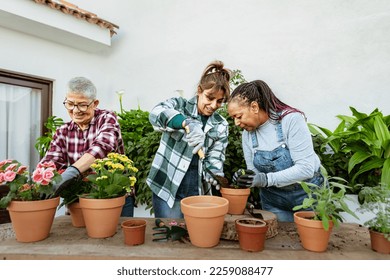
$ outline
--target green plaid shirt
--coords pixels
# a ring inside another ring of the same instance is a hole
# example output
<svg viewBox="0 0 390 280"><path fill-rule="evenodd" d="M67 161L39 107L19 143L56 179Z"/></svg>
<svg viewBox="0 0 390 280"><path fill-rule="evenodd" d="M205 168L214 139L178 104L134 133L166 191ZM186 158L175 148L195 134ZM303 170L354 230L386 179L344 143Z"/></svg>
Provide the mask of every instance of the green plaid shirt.
<svg viewBox="0 0 390 280"><path fill-rule="evenodd" d="M175 201L175 195L189 167L193 155L192 153L193 147L188 146L184 129L173 129L167 126L167 125L172 118L179 114L201 121L201 117L198 113L197 106L197 98L196 96L188 100L180 97L170 99L160 103L151 110L149 119L155 130L161 131L162 135L159 147L153 161L152 166L147 179L147 183L153 192L161 198L166 201L171 208ZM215 113L208 118L204 130L206 137L203 149L205 153L205 157L204 162L199 161L199 174L198 187L200 195L204 193L202 186L203 164L210 169L223 173L223 163L225 159L225 152L228 142L228 123L219 113Z"/></svg>

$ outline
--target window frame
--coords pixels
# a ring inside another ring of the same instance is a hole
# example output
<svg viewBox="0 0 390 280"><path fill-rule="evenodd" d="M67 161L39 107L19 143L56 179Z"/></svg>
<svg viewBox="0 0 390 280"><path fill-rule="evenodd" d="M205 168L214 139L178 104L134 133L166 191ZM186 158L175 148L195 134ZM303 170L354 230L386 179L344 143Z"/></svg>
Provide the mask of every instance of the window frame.
<svg viewBox="0 0 390 280"><path fill-rule="evenodd" d="M48 131L44 124L51 115L52 117L52 111L53 89L53 82L54 81L33 76L0 69L0 83L16 86L26 87L41 90L41 121L40 125L41 131L40 136L44 135Z"/></svg>

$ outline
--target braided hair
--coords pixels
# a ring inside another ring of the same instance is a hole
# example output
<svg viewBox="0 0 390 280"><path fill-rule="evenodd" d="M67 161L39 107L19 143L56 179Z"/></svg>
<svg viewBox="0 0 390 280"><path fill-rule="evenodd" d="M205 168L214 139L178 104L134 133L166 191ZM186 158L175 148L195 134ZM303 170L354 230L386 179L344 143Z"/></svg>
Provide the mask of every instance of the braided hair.
<svg viewBox="0 0 390 280"><path fill-rule="evenodd" d="M270 88L264 81L260 80L256 80L251 82L241 84L234 90L229 98L228 102L234 101L235 102L239 102L240 104L248 106L254 101L258 103L259 107L265 111L271 120L279 121L285 116L290 113L294 112L298 112L304 115L303 112L286 104L276 97Z"/></svg>

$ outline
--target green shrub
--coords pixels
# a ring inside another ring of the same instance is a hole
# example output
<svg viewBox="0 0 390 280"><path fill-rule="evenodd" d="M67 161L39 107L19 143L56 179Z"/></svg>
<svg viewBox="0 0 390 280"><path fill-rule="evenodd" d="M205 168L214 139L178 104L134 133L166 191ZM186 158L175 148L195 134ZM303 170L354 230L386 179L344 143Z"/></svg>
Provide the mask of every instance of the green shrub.
<svg viewBox="0 0 390 280"><path fill-rule="evenodd" d="M358 194L363 186L368 186L372 187L381 184L388 184L390 181L390 116L384 116L377 108L369 115L359 112L355 108L350 107L353 116L337 115L341 122L333 132L325 128L313 124L309 124L310 130L322 143L317 146L318 153L322 158L322 163L326 169L332 172L332 175L337 175L349 181L353 193ZM320 153L325 150L330 148L329 153Z"/></svg>
<svg viewBox="0 0 390 280"><path fill-rule="evenodd" d="M48 131L44 133L44 135L37 138L35 143L35 147L41 158L45 155L48 150L50 146L50 143L55 133L57 128L61 126L64 122L61 118L54 116L50 116L47 120L44 125Z"/></svg>

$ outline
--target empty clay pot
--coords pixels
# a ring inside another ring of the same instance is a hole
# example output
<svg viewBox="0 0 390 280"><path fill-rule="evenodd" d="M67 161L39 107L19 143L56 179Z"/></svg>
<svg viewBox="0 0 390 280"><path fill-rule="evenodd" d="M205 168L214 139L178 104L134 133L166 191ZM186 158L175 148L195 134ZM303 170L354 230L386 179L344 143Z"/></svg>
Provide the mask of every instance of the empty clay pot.
<svg viewBox="0 0 390 280"><path fill-rule="evenodd" d="M145 242L146 220L140 219L130 219L122 222L121 225L124 236L124 243L131 246L144 244L143 243Z"/></svg>
<svg viewBox="0 0 390 280"><path fill-rule="evenodd" d="M200 247L215 247L219 242L223 227L225 215L227 214L229 202L228 200L222 197L214 196L191 196L181 200L181 210L184 215L184 217L191 243L195 246Z"/></svg>

